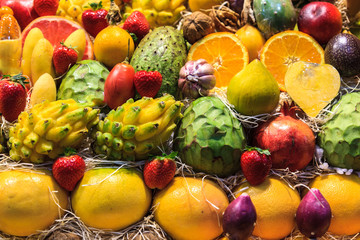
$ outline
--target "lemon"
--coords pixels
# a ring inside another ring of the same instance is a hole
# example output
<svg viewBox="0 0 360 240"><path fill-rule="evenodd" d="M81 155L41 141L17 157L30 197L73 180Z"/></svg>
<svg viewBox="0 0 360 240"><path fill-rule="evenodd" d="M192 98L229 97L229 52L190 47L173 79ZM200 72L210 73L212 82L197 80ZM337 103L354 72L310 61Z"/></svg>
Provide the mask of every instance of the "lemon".
<svg viewBox="0 0 360 240"><path fill-rule="evenodd" d="M247 183L242 184L234 190L237 198L239 196L245 191L251 198L256 210L257 216L257 221L253 233L256 236L267 239L281 239L290 234L295 226L295 216L297 208L300 203L300 196L298 192L292 189L282 180L273 177L269 177L261 184L256 186L252 186Z"/></svg>
<svg viewBox="0 0 360 240"><path fill-rule="evenodd" d="M98 33L99 34L95 37L94 44L94 52L96 59L110 68L114 67L118 63L123 62L128 56L129 60L133 54L134 50L134 42L132 38L128 32L118 26L114 26L110 25Z"/></svg>
<svg viewBox="0 0 360 240"><path fill-rule="evenodd" d="M226 195L222 189L216 184L211 181L193 178L175 177L171 183L164 189L157 193L154 197L154 201L153 205L157 207L154 214L155 220L167 233L175 239L188 240L192 239L201 240L205 240L214 239L222 233L222 215L229 203Z"/></svg>
<svg viewBox="0 0 360 240"><path fill-rule="evenodd" d="M316 177L309 185L310 188L317 188L328 202L330 206L333 216L328 231L340 235L351 235L360 232L360 178L355 175L345 175L334 174L330 175L324 175Z"/></svg>
<svg viewBox="0 0 360 240"><path fill-rule="evenodd" d="M88 226L103 229L116 231L127 227L137 222L143 218L149 209L151 202L151 193L150 189L146 187L140 172L134 169L99 168L90 170L85 172L84 176L73 192L71 199L72 203L72 207L76 215Z"/></svg>
<svg viewBox="0 0 360 240"><path fill-rule="evenodd" d="M48 171L30 171L12 170L8 171L0 172L0 230L7 234L19 236L27 236L48 228L54 221L62 216L63 212L58 205L63 209L67 209L68 201L67 192L60 188Z"/></svg>

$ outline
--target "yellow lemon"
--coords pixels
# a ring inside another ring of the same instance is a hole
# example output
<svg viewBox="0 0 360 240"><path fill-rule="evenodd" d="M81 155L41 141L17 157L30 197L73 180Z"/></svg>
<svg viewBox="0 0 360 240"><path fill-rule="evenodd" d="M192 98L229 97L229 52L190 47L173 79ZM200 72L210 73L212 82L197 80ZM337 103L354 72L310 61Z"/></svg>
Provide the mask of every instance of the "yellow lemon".
<svg viewBox="0 0 360 240"><path fill-rule="evenodd" d="M73 192L71 197L72 207L75 213L87 226L109 230L119 230L127 227L137 222L143 218L149 209L151 202L151 192L144 182L141 173L134 169L99 168L90 170L85 172L84 176Z"/></svg>
<svg viewBox="0 0 360 240"><path fill-rule="evenodd" d="M68 199L67 192L60 188L49 172L46 171L13 170L9 171L0 172L0 230L5 233L18 236L27 236L46 229L57 219L61 217L63 213L62 209L66 209L68 204Z"/></svg>
<svg viewBox="0 0 360 240"><path fill-rule="evenodd" d="M222 189L216 184L211 181L193 178L175 177L171 183L164 189L159 192L155 195L153 204L156 208L154 215L156 222L171 236L175 239L188 240L192 239L201 240L205 240L214 239L222 233L222 215L229 203L226 195Z"/></svg>
<svg viewBox="0 0 360 240"><path fill-rule="evenodd" d="M250 25L251 24L246 24L238 30L235 34L242 42L244 44L248 51L249 55L249 62L253 61L254 59L258 58L259 53L265 43L265 40L261 33L257 28Z"/></svg>
<svg viewBox="0 0 360 240"><path fill-rule="evenodd" d="M94 44L94 52L96 59L104 64L110 68L114 67L118 63L123 62L127 57L130 59L134 51L134 42L132 38L128 32L118 26L114 26L110 25L98 33L99 34L95 37Z"/></svg>
<svg viewBox="0 0 360 240"><path fill-rule="evenodd" d="M244 192L249 194L257 212L257 221L252 235L267 239L281 239L290 234L295 226L295 215L300 201L300 197L299 193L288 186L287 183L282 180L273 177L269 177L261 184L256 186L252 186L247 183L242 184L234 190L237 198L239 196Z"/></svg>
<svg viewBox="0 0 360 240"><path fill-rule="evenodd" d="M310 188L317 188L328 202L330 206L333 216L328 231L340 235L351 235L360 232L360 178L355 175L348 175L331 174L329 175L324 175L316 177L309 185Z"/></svg>

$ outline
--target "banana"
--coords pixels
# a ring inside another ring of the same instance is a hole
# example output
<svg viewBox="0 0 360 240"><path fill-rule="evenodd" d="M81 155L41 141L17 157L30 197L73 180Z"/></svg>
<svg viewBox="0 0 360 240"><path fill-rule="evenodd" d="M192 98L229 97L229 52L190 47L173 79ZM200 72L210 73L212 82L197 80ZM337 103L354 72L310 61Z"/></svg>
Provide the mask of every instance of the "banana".
<svg viewBox="0 0 360 240"><path fill-rule="evenodd" d="M24 157L25 158L29 158L29 156L30 156L32 152L28 147L24 146L22 146L20 150L22 154Z"/></svg>
<svg viewBox="0 0 360 240"><path fill-rule="evenodd" d="M66 124L65 126L55 127L51 128L46 134L46 139L51 141L58 142L60 141L67 136L68 133L71 132L72 128L70 124Z"/></svg>
<svg viewBox="0 0 360 240"><path fill-rule="evenodd" d="M38 143L37 145L36 143L35 151L40 154L47 154L53 150L54 148L54 147L53 143L44 139L40 139Z"/></svg>
<svg viewBox="0 0 360 240"><path fill-rule="evenodd" d="M60 142L60 146L63 147L74 147L78 145L81 141L82 140L84 135L86 135L88 131L84 128L84 129L79 130L72 133L68 135Z"/></svg>
<svg viewBox="0 0 360 240"><path fill-rule="evenodd" d="M149 141L146 141L138 143L137 148L136 146L135 153L138 154L146 154L148 153L155 147L153 142Z"/></svg>
<svg viewBox="0 0 360 240"><path fill-rule="evenodd" d="M180 115L181 109L183 105L181 102L178 101L176 102L168 108L166 112L165 112L160 124L158 131L158 132L162 132L162 131L170 122L173 118L174 119L179 113Z"/></svg>
<svg viewBox="0 0 360 240"><path fill-rule="evenodd" d="M30 162L33 163L42 163L44 162L43 158L44 160L44 156L40 154L39 154L36 152L32 152L31 156L30 157Z"/></svg>
<svg viewBox="0 0 360 240"><path fill-rule="evenodd" d="M124 139L130 139L134 138L135 134L138 129L138 127L134 125L127 125L123 127L121 131L121 134Z"/></svg>
<svg viewBox="0 0 360 240"><path fill-rule="evenodd" d="M111 133L105 133L103 134L104 142L109 148L112 147L113 137Z"/></svg>
<svg viewBox="0 0 360 240"><path fill-rule="evenodd" d="M156 145L160 145L165 142L169 139L171 135L174 131L177 125L174 123L169 126L163 131L161 133L157 138L156 141Z"/></svg>
<svg viewBox="0 0 360 240"><path fill-rule="evenodd" d="M118 122L113 122L112 127L111 133L115 136L120 136L121 132L121 127L122 129L123 124Z"/></svg>
<svg viewBox="0 0 360 240"><path fill-rule="evenodd" d="M98 124L99 120L99 117L96 117L99 115L100 109L91 109L85 116L82 121L86 122L87 124L87 128L89 129L94 126Z"/></svg>
<svg viewBox="0 0 360 240"><path fill-rule="evenodd" d="M123 124L125 125L129 125L136 124L138 118L141 111L142 110L140 106L133 106L126 112L124 117L123 120Z"/></svg>
<svg viewBox="0 0 360 240"><path fill-rule="evenodd" d="M49 152L48 156L53 159L57 158L60 154L63 154L65 149L61 147L57 146L50 152Z"/></svg>
<svg viewBox="0 0 360 240"><path fill-rule="evenodd" d="M38 143L39 139L39 134L38 136L35 132L31 132L24 140L23 143L24 145L30 148L32 148Z"/></svg>
<svg viewBox="0 0 360 240"><path fill-rule="evenodd" d="M42 136L46 133L48 129L52 128L54 125L54 121L50 118L46 118L48 119L43 119L37 122L34 127L34 132L39 135Z"/></svg>
<svg viewBox="0 0 360 240"><path fill-rule="evenodd" d="M21 65L22 73L27 76L31 77L31 59L34 48L36 44L39 40L44 38L42 31L38 28L34 28L29 31L29 32L26 38L23 46L22 57Z"/></svg>
<svg viewBox="0 0 360 240"><path fill-rule="evenodd" d="M105 132L111 132L111 121L110 121L107 119L105 119L102 124L102 131Z"/></svg>
<svg viewBox="0 0 360 240"><path fill-rule="evenodd" d="M53 78L55 77L55 73L54 68L52 63L53 51L53 47L50 42L46 39L42 38L35 44L31 57L31 79L33 86L42 74L46 73L50 74Z"/></svg>
<svg viewBox="0 0 360 240"><path fill-rule="evenodd" d="M17 133L18 138L21 140L23 140L30 132L31 131L27 128L21 128Z"/></svg>
<svg viewBox="0 0 360 240"><path fill-rule="evenodd" d="M75 110L67 113L57 119L56 124L60 126L61 126L67 123L72 124L73 124L79 121L80 120L88 113L89 109L90 108L79 108Z"/></svg>
<svg viewBox="0 0 360 240"><path fill-rule="evenodd" d="M17 150L19 150L22 144L20 140L18 139L13 138L15 137L11 137L9 140L9 144L11 144L11 148Z"/></svg>
<svg viewBox="0 0 360 240"><path fill-rule="evenodd" d="M100 146L104 145L104 139L103 134L99 131L97 131L95 136L96 140L96 141L98 144L98 146Z"/></svg>
<svg viewBox="0 0 360 240"><path fill-rule="evenodd" d="M78 29L70 34L67 38L64 43L65 46L74 48L77 52L78 56L77 61L83 60L82 59L85 51L86 45L86 34L84 30L85 29Z"/></svg>
<svg viewBox="0 0 360 240"><path fill-rule="evenodd" d="M175 99L170 95L169 94L157 99L155 104L150 104L150 106L143 109L140 113L140 115L138 119L139 124L144 124L144 123L153 121L157 119L174 103L175 103Z"/></svg>
<svg viewBox="0 0 360 240"><path fill-rule="evenodd" d="M156 135L158 132L159 123L155 122L148 122L150 123L146 123L139 126L138 129L135 134L135 139L140 142L148 139Z"/></svg>
<svg viewBox="0 0 360 240"><path fill-rule="evenodd" d="M124 145L122 140L119 138L114 138L113 143L113 145L112 146L115 151L121 151L123 147L123 145Z"/></svg>
<svg viewBox="0 0 360 240"><path fill-rule="evenodd" d="M136 148L136 144L134 142L130 141L125 141L124 144L123 150L128 153L132 153L134 152Z"/></svg>

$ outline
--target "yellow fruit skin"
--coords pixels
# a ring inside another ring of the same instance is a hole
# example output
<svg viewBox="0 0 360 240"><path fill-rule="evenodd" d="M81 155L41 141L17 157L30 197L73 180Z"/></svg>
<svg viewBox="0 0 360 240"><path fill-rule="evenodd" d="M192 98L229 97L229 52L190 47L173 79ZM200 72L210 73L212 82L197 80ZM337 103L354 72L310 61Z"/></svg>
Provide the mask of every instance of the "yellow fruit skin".
<svg viewBox="0 0 360 240"><path fill-rule="evenodd" d="M30 101L30 105L33 106L38 103L42 102L44 100L48 100L49 102L57 100L56 99L56 86L55 82L53 78L50 74L46 73L44 73L44 74L40 76L33 87L31 96Z"/></svg>
<svg viewBox="0 0 360 240"><path fill-rule="evenodd" d="M68 199L67 192L62 189L56 182L48 171L30 171L13 170L11 171L5 171L0 173L0 230L7 234L18 236L26 236L48 228L54 221L62 216L63 212L54 201L56 201L62 209L66 209L68 204Z"/></svg>
<svg viewBox="0 0 360 240"><path fill-rule="evenodd" d="M85 173L83 178L73 192L71 197L72 207L76 215L88 226L101 229L114 230L118 230L123 229L143 219L149 208L151 203L151 192L144 182L141 173L134 169L99 168L90 170Z"/></svg>
<svg viewBox="0 0 360 240"><path fill-rule="evenodd" d="M266 239L282 239L290 234L295 226L295 215L300 201L300 197L297 191L292 189L282 180L272 177L268 177L262 184L255 186L250 186L247 182L236 188L234 192L237 198L239 196L244 192L249 194L256 210L257 215L257 219L253 234L254 235Z"/></svg>
<svg viewBox="0 0 360 240"><path fill-rule="evenodd" d="M82 59L85 51L86 43L86 34L84 30L83 29L79 29L75 31L68 36L64 43L67 47L71 47L75 49L76 50L78 54L78 58L77 61L83 60Z"/></svg>
<svg viewBox="0 0 360 240"><path fill-rule="evenodd" d="M49 73L53 78L55 75L54 69L52 61L53 51L53 47L50 42L46 39L42 37L36 44L32 53L31 60L31 80L33 85L35 84L39 77L45 73Z"/></svg>
<svg viewBox="0 0 360 240"><path fill-rule="evenodd" d="M29 31L29 32L25 40L23 48L22 58L21 67L23 74L28 76L31 77L31 60L33 51L35 46L40 39L44 38L42 31L38 28L34 28Z"/></svg>
<svg viewBox="0 0 360 240"><path fill-rule="evenodd" d="M249 55L249 62L250 62L257 58L261 49L265 42L265 40L260 31L256 28L248 24L246 24L238 30L235 34L242 42L246 47L248 51Z"/></svg>
<svg viewBox="0 0 360 240"><path fill-rule="evenodd" d="M134 44L133 40L128 32L121 28L117 26L109 26L99 32L94 41L94 52L96 59L104 64L110 68L114 67L118 63L123 62L128 56L129 60L133 54L134 50Z"/></svg>
<svg viewBox="0 0 360 240"><path fill-rule="evenodd" d="M189 4L190 9L192 12L201 10L202 9L210 9L213 7L211 6L220 5L223 1L221 0L189 0L188 4Z"/></svg>
<svg viewBox="0 0 360 240"><path fill-rule="evenodd" d="M153 205L157 207L155 213L155 220L169 235L175 239L188 240L205 240L214 239L222 233L222 216L229 203L227 196L219 186L211 181L193 178L175 177L171 183L164 189L156 193L154 197Z"/></svg>
<svg viewBox="0 0 360 240"><path fill-rule="evenodd" d="M335 234L342 235L352 235L360 232L360 178L354 174L347 176L349 175L330 174L332 175L322 175L315 178L309 185L310 188L317 188L328 202L330 206L333 217L330 224L328 231Z"/></svg>
<svg viewBox="0 0 360 240"><path fill-rule="evenodd" d="M21 54L21 39L14 39L10 40L0 40L0 74L7 75L12 75L17 74L21 72L20 64Z"/></svg>

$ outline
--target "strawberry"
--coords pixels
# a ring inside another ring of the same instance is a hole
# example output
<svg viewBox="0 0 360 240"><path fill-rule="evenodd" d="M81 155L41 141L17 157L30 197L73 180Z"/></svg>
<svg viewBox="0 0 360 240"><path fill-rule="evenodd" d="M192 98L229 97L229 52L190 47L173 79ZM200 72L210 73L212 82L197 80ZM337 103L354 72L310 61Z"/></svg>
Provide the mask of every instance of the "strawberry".
<svg viewBox="0 0 360 240"><path fill-rule="evenodd" d="M70 156L66 156L58 158L55 162L52 167L53 175L58 184L66 190L69 191L73 191L75 187L78 182L83 176L86 168L85 161L80 156L76 155L72 155Z"/></svg>
<svg viewBox="0 0 360 240"><path fill-rule="evenodd" d="M55 69L55 70L58 75L62 75L73 65L77 62L78 54L75 49L74 50L71 46L67 47L62 41L57 47L55 47L53 54L53 62Z"/></svg>
<svg viewBox="0 0 360 240"><path fill-rule="evenodd" d="M150 30L150 25L146 18L144 14L139 11L135 11L130 14L130 15L125 21L122 27L122 28L126 30L130 33L132 33L136 35L136 42L138 43Z"/></svg>
<svg viewBox="0 0 360 240"><path fill-rule="evenodd" d="M109 25L106 19L106 15L108 14L108 10L102 9L102 4L101 0L98 4L96 3L90 3L89 5L91 9L87 10L85 10L82 14L82 21L84 29L93 37L95 38L98 33Z"/></svg>
<svg viewBox="0 0 360 240"><path fill-rule="evenodd" d="M143 97L153 97L156 95L160 88L162 83L162 75L157 71L148 71L142 70L137 72L136 72L134 76L134 84L137 92Z"/></svg>
<svg viewBox="0 0 360 240"><path fill-rule="evenodd" d="M10 122L17 120L19 114L24 110L26 106L27 92L25 85L28 83L28 79L20 73L20 74L13 76L8 75L4 75L1 79L0 84L0 111L6 120Z"/></svg>
<svg viewBox="0 0 360 240"><path fill-rule="evenodd" d="M253 147L255 148L249 148L242 154L241 159L241 167L244 175L248 182L252 185L258 185L262 183L264 181L268 174L272 166L272 163L270 157L269 158L270 152L267 150L263 150L259 148Z"/></svg>
<svg viewBox="0 0 360 240"><path fill-rule="evenodd" d="M174 159L177 154L177 152L173 152L169 155L160 157L158 156L154 158L150 161L146 161L143 172L145 184L151 189L156 189L154 188L162 189L166 187L171 181L174 177L176 170L176 164L174 160Z"/></svg>
<svg viewBox="0 0 360 240"><path fill-rule="evenodd" d="M36 13L40 16L56 15L56 12L58 8L59 4L59 0L34 0L33 6Z"/></svg>

